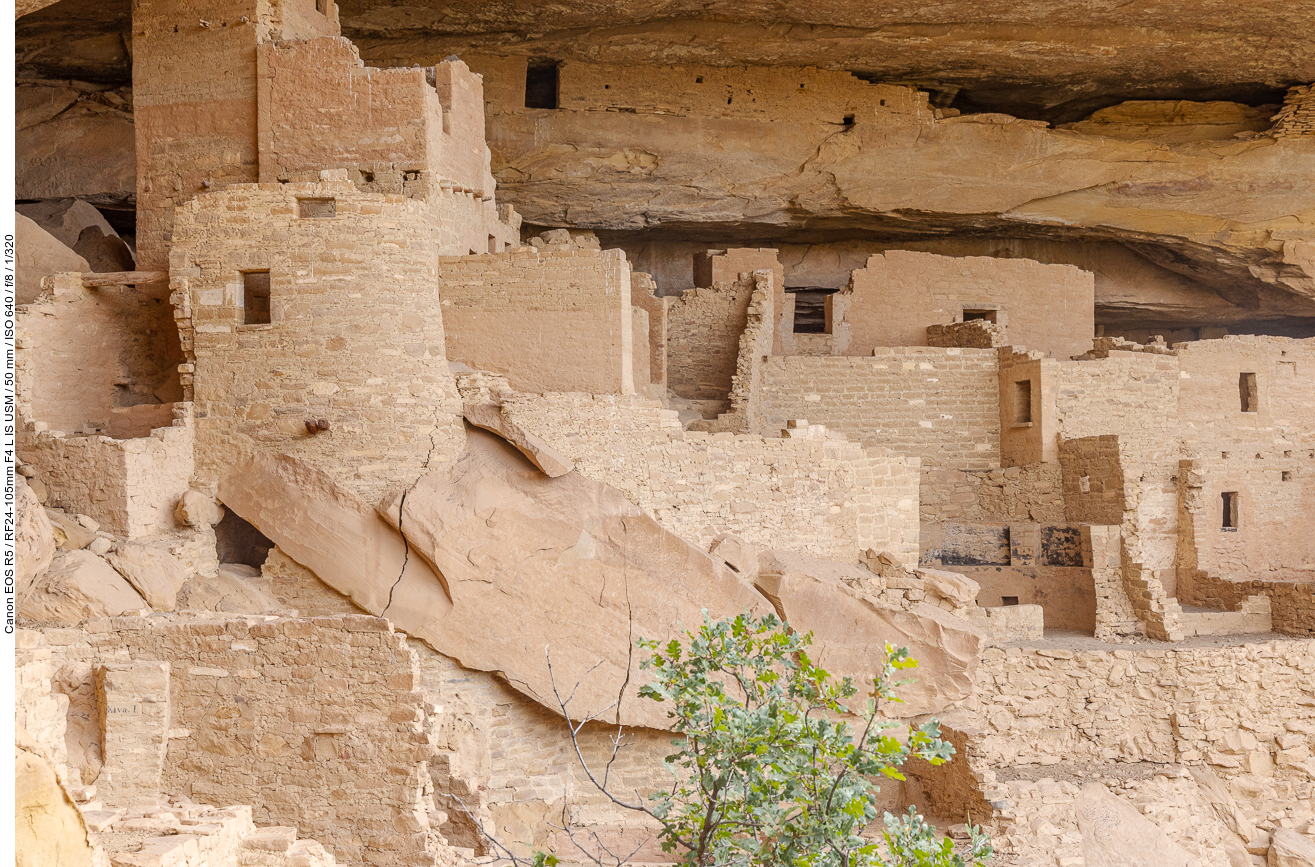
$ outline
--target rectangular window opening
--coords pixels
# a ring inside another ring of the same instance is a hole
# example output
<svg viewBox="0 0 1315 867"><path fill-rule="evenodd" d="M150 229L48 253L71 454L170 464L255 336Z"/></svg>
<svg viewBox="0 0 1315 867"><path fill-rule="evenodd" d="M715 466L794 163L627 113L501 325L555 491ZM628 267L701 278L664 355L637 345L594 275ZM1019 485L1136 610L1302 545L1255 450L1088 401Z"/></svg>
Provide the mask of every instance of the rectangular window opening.
<svg viewBox="0 0 1315 867"><path fill-rule="evenodd" d="M243 324L271 324L270 283L270 271L254 271L242 273L243 305Z"/></svg>
<svg viewBox="0 0 1315 867"><path fill-rule="evenodd" d="M1229 530L1236 530L1239 526L1239 492L1222 492L1221 496L1222 502L1222 529Z"/></svg>
<svg viewBox="0 0 1315 867"><path fill-rule="evenodd" d="M974 309L964 308L962 312L962 322L978 320L996 323L998 310L992 309Z"/></svg>
<svg viewBox="0 0 1315 867"><path fill-rule="evenodd" d="M541 109L557 109L559 105L559 70L556 62L531 65L527 67L525 97L525 107Z"/></svg>
<svg viewBox="0 0 1315 867"><path fill-rule="evenodd" d="M1014 382L1014 424L1029 424L1033 422L1032 405L1032 384L1030 380Z"/></svg>
<svg viewBox="0 0 1315 867"><path fill-rule="evenodd" d="M1016 606L1020 604L1018 596L1002 596L1002 606Z"/></svg>
<svg viewBox="0 0 1315 867"><path fill-rule="evenodd" d="M330 0L315 0L316 11L321 14L328 15L329 4Z"/></svg>
<svg viewBox="0 0 1315 867"><path fill-rule="evenodd" d="M304 218L331 218L336 216L336 200L332 198L298 198L299 217Z"/></svg>
<svg viewBox="0 0 1315 867"><path fill-rule="evenodd" d="M493 235L488 235L488 253L495 253L499 252L499 246L497 238Z"/></svg>
<svg viewBox="0 0 1315 867"><path fill-rule="evenodd" d="M1284 482L1288 482L1293 480L1293 473L1290 471L1281 471L1281 480Z"/></svg>
<svg viewBox="0 0 1315 867"><path fill-rule="evenodd" d="M1244 372L1239 374L1239 388L1241 411L1245 413L1253 413L1258 412L1258 390L1256 378L1256 374L1252 372Z"/></svg>
<svg viewBox="0 0 1315 867"><path fill-rule="evenodd" d="M794 312L793 333L802 334L827 334L827 298L839 291L835 288L819 287L786 287L786 291L793 297L795 304Z"/></svg>

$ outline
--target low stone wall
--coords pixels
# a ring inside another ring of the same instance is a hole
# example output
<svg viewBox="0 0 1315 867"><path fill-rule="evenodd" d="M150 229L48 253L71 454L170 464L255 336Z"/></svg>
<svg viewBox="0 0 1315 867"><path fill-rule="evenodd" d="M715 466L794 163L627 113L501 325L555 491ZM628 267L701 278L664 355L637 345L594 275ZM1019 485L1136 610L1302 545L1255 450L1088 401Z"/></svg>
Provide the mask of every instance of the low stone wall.
<svg viewBox="0 0 1315 867"><path fill-rule="evenodd" d="M733 532L759 548L779 548L850 563L869 547L897 555L908 569L916 566L918 555L917 460L825 435L779 437L682 431L675 412L661 409L659 402L578 394L544 394L502 398L509 417L574 461L581 474L617 487L671 531L705 548L718 533Z"/></svg>
<svg viewBox="0 0 1315 867"><path fill-rule="evenodd" d="M49 503L72 514L84 514L98 521L104 529L131 539L175 530L174 510L179 498L188 490L194 466L194 427L191 403L175 404L173 424L152 430L148 436L120 439L104 436L69 436L63 433L45 430L41 423L29 423L18 433L17 450L22 461L32 466L51 492Z"/></svg>
<svg viewBox="0 0 1315 867"><path fill-rule="evenodd" d="M49 630L53 666L68 666L64 676L90 678L93 663L158 661L170 664L169 737L160 788L209 803L253 803L257 823L295 826L302 835L316 837L345 865L435 865L441 843L430 835L421 794L429 782L427 763L436 754L423 730L424 694L417 689L416 657L386 620L358 614L317 618L215 617L209 619L112 618L85 622L82 630Z"/></svg>
<svg viewBox="0 0 1315 867"><path fill-rule="evenodd" d="M1241 581L1233 581L1211 573L1198 571L1188 583L1191 595L1185 595L1184 601L1203 607L1232 611L1237 609L1249 596L1262 595L1269 597L1271 604L1271 620L1274 631L1298 636L1315 637L1315 575L1309 580L1272 580L1256 579Z"/></svg>
<svg viewBox="0 0 1315 867"><path fill-rule="evenodd" d="M1256 774L1293 760L1308 760L1315 745L1315 641L1278 640L1217 647L1135 648L1079 652L1056 648L992 648L985 650L978 675L978 696L983 700L972 716L981 734L971 745L975 768L1057 764L1062 761L1097 762L1205 762L1225 771L1246 769Z"/></svg>

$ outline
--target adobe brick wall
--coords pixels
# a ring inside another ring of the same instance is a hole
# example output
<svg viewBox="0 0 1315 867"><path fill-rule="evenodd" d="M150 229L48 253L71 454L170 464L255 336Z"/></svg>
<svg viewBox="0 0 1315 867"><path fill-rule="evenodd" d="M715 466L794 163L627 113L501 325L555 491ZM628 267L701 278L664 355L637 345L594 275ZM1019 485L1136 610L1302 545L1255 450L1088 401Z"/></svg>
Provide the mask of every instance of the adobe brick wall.
<svg viewBox="0 0 1315 867"><path fill-rule="evenodd" d="M829 331L836 336L837 352L864 357L880 346L927 346L927 326L961 322L964 308L997 309L997 324L1005 324L1011 343L1067 359L1090 349L1094 328L1094 276L1090 273L1069 265L1045 265L1032 260L941 256L929 253L895 250L869 257L866 267L853 272L849 288L833 296Z"/></svg>
<svg viewBox="0 0 1315 867"><path fill-rule="evenodd" d="M620 250L599 251L575 248L544 252L525 247L509 254L440 258L442 311L448 337L447 358L474 368L504 374L516 390L532 392L552 391L603 394L632 394L634 340L632 332L630 269Z"/></svg>
<svg viewBox="0 0 1315 867"><path fill-rule="evenodd" d="M771 357L763 366L762 431L773 435L788 419L803 418L840 432L851 440L891 449L898 454L922 458L923 466L985 471L999 466L1000 435L997 351L951 348L905 347L878 349L872 357Z"/></svg>

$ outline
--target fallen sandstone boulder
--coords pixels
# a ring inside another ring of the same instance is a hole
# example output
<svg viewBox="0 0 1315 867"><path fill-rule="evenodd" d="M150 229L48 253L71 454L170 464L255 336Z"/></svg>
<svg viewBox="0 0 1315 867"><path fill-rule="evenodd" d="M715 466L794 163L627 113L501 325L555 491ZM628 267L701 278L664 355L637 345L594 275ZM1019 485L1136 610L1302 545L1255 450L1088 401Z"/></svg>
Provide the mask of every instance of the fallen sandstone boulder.
<svg viewBox="0 0 1315 867"><path fill-rule="evenodd" d="M756 586L772 603L794 630L813 633L812 659L836 677L851 676L860 689L860 700L879 668L884 643L908 647L919 667L909 675L917 681L897 691L904 703L886 715L903 717L940 712L973 693L973 677L987 636L968 621L925 602L902 608L883 604L877 595L863 591L866 569L788 552L762 551Z"/></svg>
<svg viewBox="0 0 1315 867"><path fill-rule="evenodd" d="M501 406L492 403L480 404L467 403L464 408L464 417L470 424L496 434L514 447L546 474L554 478L574 470L574 465L572 461L551 447L546 441L521 427L504 414Z"/></svg>
<svg viewBox="0 0 1315 867"><path fill-rule="evenodd" d="M1201 862L1176 843L1160 828L1142 815L1132 804L1112 793L1103 784L1092 782L1081 786L1075 807L1087 867L1202 867Z"/></svg>
<svg viewBox="0 0 1315 867"><path fill-rule="evenodd" d="M103 559L86 550L57 551L50 566L35 582L31 591L21 603L20 613L26 620L75 626L88 618L117 616L149 608L146 600L117 572Z"/></svg>
<svg viewBox="0 0 1315 867"><path fill-rule="evenodd" d="M558 706L544 653L550 651L556 684L565 694L579 686L569 708L574 719L593 714L629 725L666 728L666 708L636 695L649 676L639 668L646 653L633 648L638 637L665 641L701 624L704 608L714 619L749 611L765 613L770 609L752 586L717 560L660 526L616 489L573 473L555 478L544 477L514 447L483 431L470 431L465 453L448 469L431 473L381 506L381 512L403 531L414 552L432 563L444 575L454 607L439 625L418 635L468 668L500 672L512 686L554 711ZM394 604L410 608L415 580L403 578L394 590ZM609 709L621 697L620 711Z"/></svg>
<svg viewBox="0 0 1315 867"><path fill-rule="evenodd" d="M20 600L28 591L37 577L49 567L55 552L55 541L49 517L41 507L35 494L20 476L17 480L15 528L16 581L15 592Z"/></svg>
<svg viewBox="0 0 1315 867"><path fill-rule="evenodd" d="M421 557L413 555L404 537L358 496L336 484L326 473L294 457L263 455L238 463L219 482L219 499L228 508L260 530L287 555L316 574L322 581L345 595L365 611L391 619L397 628L436 646L431 638L453 608L441 577Z"/></svg>
<svg viewBox="0 0 1315 867"><path fill-rule="evenodd" d="M40 746L26 731L20 728L16 733L15 776L15 807L14 842L17 867L46 867L51 864L60 867L92 867L97 863L81 814L57 777L54 767Z"/></svg>
<svg viewBox="0 0 1315 867"><path fill-rule="evenodd" d="M135 588L153 609L160 611L174 611L178 592L189 576L181 563L168 552L140 543L127 543L121 545L106 558L111 566Z"/></svg>
<svg viewBox="0 0 1315 867"><path fill-rule="evenodd" d="M1315 840L1286 828L1278 828L1273 833L1267 859L1267 867L1315 867Z"/></svg>

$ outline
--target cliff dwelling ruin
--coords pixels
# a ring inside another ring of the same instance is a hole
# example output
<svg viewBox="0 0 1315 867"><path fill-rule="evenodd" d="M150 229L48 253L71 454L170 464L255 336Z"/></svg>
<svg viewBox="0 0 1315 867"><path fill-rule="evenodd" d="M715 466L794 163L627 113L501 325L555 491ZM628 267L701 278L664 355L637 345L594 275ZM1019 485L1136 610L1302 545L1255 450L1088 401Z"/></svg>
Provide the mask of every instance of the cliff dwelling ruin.
<svg viewBox="0 0 1315 867"><path fill-rule="evenodd" d="M888 641L920 660L898 718L939 721L957 755L946 766L912 763L882 788L881 810L916 809L957 839L970 821L991 833L998 866L1315 867L1315 36L1315 4L903 3L484 4L466 0L19 0L16 11L15 684L20 864L66 867L458 867L543 849L572 865L593 863L557 825L566 808L591 835L636 850L629 864L669 864L652 827L598 794L582 772L549 676L580 685L572 707L610 720L580 730L582 752L603 756L618 722L630 737L614 771L634 791L661 788L672 735L643 685L634 639L669 640L709 616L771 610L813 639L820 665L869 680Z"/></svg>

